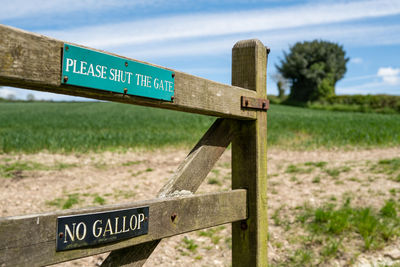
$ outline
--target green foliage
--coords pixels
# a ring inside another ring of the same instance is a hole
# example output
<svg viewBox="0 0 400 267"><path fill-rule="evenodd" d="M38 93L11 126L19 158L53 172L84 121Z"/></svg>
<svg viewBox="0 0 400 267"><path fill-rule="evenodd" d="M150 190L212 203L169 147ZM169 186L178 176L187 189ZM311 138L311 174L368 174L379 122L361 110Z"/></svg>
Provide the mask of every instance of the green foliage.
<svg viewBox="0 0 400 267"><path fill-rule="evenodd" d="M106 200L102 197L97 194L95 195L94 196L93 203L96 204L104 205L106 202Z"/></svg>
<svg viewBox="0 0 400 267"><path fill-rule="evenodd" d="M336 96L331 96L316 102L309 103L307 106L311 108L320 109L342 111L365 112L372 112L392 114L395 113L400 113L400 96L390 95L338 95Z"/></svg>
<svg viewBox="0 0 400 267"><path fill-rule="evenodd" d="M395 237L400 236L400 219L397 215L398 205L392 200L388 200L381 209L377 211L370 207L360 208L351 207L349 199L340 207L336 209L334 204L328 204L314 209L309 207L305 207L304 212L298 216L298 221L305 225L312 234L320 235L323 234L332 237L340 237L346 234L352 233L357 234L364 240L364 249L367 250L379 247L383 242ZM335 245L333 244L328 250L335 250Z"/></svg>
<svg viewBox="0 0 400 267"><path fill-rule="evenodd" d="M290 80L292 85L291 88L290 99L296 101L304 102L317 100L334 95L336 82L342 78L346 71L346 64L349 59L345 57L345 52L342 47L337 44L321 40L316 40L309 42L297 43L291 47L289 53L284 52L284 58L280 60L280 65L276 65L277 69L281 73L283 77Z"/></svg>
<svg viewBox="0 0 400 267"><path fill-rule="evenodd" d="M80 203L81 201L79 194L80 193L75 193L71 194L68 194L67 198L57 198L52 201L45 202L48 204L46 205L55 206L62 209L69 209L76 204Z"/></svg>
<svg viewBox="0 0 400 267"><path fill-rule="evenodd" d="M193 239L187 238L186 236L181 240L184 242L185 246L185 248L193 253L197 251L197 249L198 245L196 244L195 243Z"/></svg>
<svg viewBox="0 0 400 267"><path fill-rule="evenodd" d="M322 110L317 110L279 105L271 105L271 109L268 112L268 145L294 149L306 149L322 147L328 148L341 147L361 147L365 148L376 147L387 147L400 145L400 114L388 114L335 112Z"/></svg>
<svg viewBox="0 0 400 267"><path fill-rule="evenodd" d="M84 103L52 103L31 102L27 103L0 103L0 153L7 153L13 151L20 151L33 153L43 150L54 152L78 152L110 150L124 148L157 148L165 146L185 146L194 145L216 118L172 111L113 103L88 102Z"/></svg>

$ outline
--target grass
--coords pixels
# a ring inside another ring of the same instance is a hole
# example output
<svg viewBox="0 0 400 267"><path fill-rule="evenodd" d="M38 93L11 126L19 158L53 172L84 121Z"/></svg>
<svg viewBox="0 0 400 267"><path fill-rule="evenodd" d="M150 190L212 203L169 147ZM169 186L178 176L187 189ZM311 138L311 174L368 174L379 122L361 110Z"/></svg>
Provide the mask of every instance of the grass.
<svg viewBox="0 0 400 267"><path fill-rule="evenodd" d="M22 172L27 171L36 171L43 170L41 171L57 170L61 170L69 168L77 167L79 165L75 164L63 163L57 162L53 165L45 165L37 162L29 161L21 161L23 160L13 162L9 159L3 160L3 163L0 163L0 177L7 178L19 177L22 178Z"/></svg>
<svg viewBox="0 0 400 267"><path fill-rule="evenodd" d="M81 202L80 196L79 193L72 193L74 194L69 194L65 197L67 198L57 198L51 201L49 201L48 200L47 205L52 206L63 209L69 209L73 206Z"/></svg>
<svg viewBox="0 0 400 267"><path fill-rule="evenodd" d="M355 234L361 237L364 245L362 249L367 250L381 247L386 241L400 236L400 219L397 215L399 208L398 204L393 200L387 200L380 210L376 210L370 207L359 208L351 207L349 199L341 207L337 208L332 203L327 205L313 209L306 206L304 213L298 217L298 220L303 223L306 228L313 234L318 235L325 235L331 238L342 238L346 234L347 236ZM335 240L339 243L339 239Z"/></svg>
<svg viewBox="0 0 400 267"><path fill-rule="evenodd" d="M188 147L194 145L216 118L211 117L166 110L122 104L98 102L74 103L31 102L27 103L0 103L0 153L19 152L33 153L44 150L52 152L80 152L99 151L132 148L148 148L153 149L161 147L176 146ZM400 114L368 114L349 112L336 112L277 105L271 105L268 115L268 145L294 149L305 149L343 147L347 148L356 147L387 147L400 144Z"/></svg>
<svg viewBox="0 0 400 267"><path fill-rule="evenodd" d="M380 249L391 242L397 240L400 236L400 218L398 215L400 211L400 205L396 200L390 199L386 201L380 208L374 208L369 206L363 207L358 207L351 205L350 198L346 198L342 205L336 205L329 201L319 206L312 206L306 203L302 206L296 207L294 219L286 222L291 224L288 241L292 246L283 253L287 255L273 264L271 266L331 266L335 259L345 259L349 263L357 258L362 252ZM272 217L275 225L282 225L281 221L278 217L286 216L281 214L282 209L277 209Z"/></svg>

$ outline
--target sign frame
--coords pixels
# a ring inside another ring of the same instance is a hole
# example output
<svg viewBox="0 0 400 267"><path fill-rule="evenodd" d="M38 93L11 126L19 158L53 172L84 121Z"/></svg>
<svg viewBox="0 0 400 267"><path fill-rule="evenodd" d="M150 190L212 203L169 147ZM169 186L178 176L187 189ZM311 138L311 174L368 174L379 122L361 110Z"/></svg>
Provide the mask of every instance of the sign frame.
<svg viewBox="0 0 400 267"><path fill-rule="evenodd" d="M148 234L149 218L149 206L136 208L124 209L93 213L79 214L67 216L61 216L57 218L56 247L56 251L64 251L83 247L92 246L108 243Z"/></svg>
<svg viewBox="0 0 400 267"><path fill-rule="evenodd" d="M126 95L130 95L162 100L172 102L174 98L174 85L175 75L173 71L136 61L69 44L64 43L62 62L62 68L61 83L65 84L119 93Z"/></svg>

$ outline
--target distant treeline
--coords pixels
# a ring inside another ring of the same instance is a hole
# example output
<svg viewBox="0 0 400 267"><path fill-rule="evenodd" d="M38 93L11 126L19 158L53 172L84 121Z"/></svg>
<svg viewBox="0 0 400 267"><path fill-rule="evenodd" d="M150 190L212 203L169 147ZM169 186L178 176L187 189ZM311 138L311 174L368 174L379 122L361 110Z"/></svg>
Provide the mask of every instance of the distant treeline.
<svg viewBox="0 0 400 267"><path fill-rule="evenodd" d="M316 109L332 110L343 111L366 112L370 112L383 113L389 114L400 113L400 96L390 95L385 95L338 95L327 97L321 100L313 102L309 102L303 103L291 101L286 98L280 99L275 96L268 96L271 102L271 103L292 105L297 106L301 106Z"/></svg>

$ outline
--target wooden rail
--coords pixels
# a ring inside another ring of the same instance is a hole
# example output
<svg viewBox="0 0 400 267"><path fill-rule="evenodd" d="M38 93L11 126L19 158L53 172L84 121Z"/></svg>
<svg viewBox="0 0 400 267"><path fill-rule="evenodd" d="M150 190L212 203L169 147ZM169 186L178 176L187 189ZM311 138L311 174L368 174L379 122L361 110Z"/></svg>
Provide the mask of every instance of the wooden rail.
<svg viewBox="0 0 400 267"><path fill-rule="evenodd" d="M30 33L6 26L0 24L0 85L4 85L70 95L117 102L141 105L221 117L243 119L255 119L255 112L251 110L242 110L240 104L241 96L255 97L255 92L232 86L219 83L174 70L175 76L175 94L173 103L120 94L104 91L61 84L62 52L64 42L39 35ZM108 54L113 54L101 51Z"/></svg>
<svg viewBox="0 0 400 267"><path fill-rule="evenodd" d="M41 266L92 255L143 243L187 232L209 227L244 219L247 217L246 210L246 190L236 190L230 192L218 193L142 201L134 203L113 205L100 207L23 216L0 218L0 266ZM138 207L149 206L151 213L149 220L149 233L145 235L115 243L100 245L88 248L81 248L60 252L55 251L57 233L56 225L57 217L76 214L100 212ZM172 222L171 215L176 213L176 217Z"/></svg>

